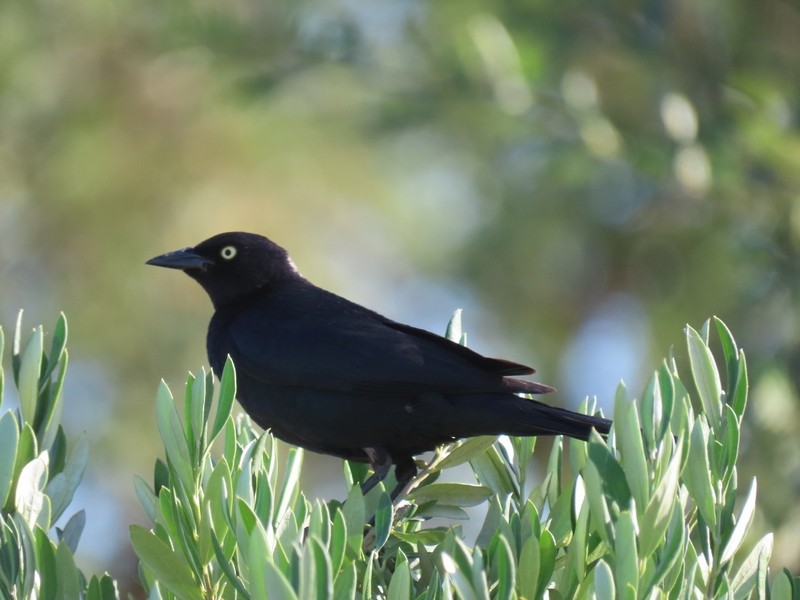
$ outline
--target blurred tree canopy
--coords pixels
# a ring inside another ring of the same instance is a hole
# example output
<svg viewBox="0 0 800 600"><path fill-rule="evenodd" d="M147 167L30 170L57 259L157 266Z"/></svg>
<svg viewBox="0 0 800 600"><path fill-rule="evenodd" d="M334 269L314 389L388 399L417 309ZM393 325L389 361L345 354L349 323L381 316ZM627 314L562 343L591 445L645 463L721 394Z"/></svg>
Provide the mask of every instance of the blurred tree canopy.
<svg viewBox="0 0 800 600"><path fill-rule="evenodd" d="M800 439L797 435L800 347L798 243L800 239L800 8L789 0L629 1L417 1L117 0L9 1L0 4L0 311L5 324L23 306L45 323L60 308L70 316L73 359L87 373L74 386L74 428L85 429L89 413L103 409L94 443L107 449L105 466L131 499L130 471L148 469L156 447L151 398L159 376L177 381L204 362L204 325L211 308L191 281L142 267L148 257L230 228L258 231L288 247L303 272L316 282L397 318L436 328L457 305L468 304L467 323L476 322L472 346L536 364L542 379L566 391L553 401L577 403L570 395L603 392L571 383L591 368L612 379L641 377L676 339L678 328L718 313L729 324L754 371L753 415L744 442L746 476L757 472L764 492L762 517L776 533L776 561L798 570L800 551L790 531L800 523ZM631 368L619 367L626 350Z"/></svg>

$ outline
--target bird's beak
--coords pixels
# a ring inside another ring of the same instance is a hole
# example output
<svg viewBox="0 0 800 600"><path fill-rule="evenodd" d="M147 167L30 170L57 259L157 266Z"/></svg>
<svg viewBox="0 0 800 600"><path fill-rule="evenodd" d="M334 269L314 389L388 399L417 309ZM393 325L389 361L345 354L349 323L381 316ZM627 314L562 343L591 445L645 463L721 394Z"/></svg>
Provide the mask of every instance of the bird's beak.
<svg viewBox="0 0 800 600"><path fill-rule="evenodd" d="M184 270L189 269L203 269L210 265L212 261L194 252L192 248L185 248L157 256L147 261L146 264L151 265L168 268Z"/></svg>

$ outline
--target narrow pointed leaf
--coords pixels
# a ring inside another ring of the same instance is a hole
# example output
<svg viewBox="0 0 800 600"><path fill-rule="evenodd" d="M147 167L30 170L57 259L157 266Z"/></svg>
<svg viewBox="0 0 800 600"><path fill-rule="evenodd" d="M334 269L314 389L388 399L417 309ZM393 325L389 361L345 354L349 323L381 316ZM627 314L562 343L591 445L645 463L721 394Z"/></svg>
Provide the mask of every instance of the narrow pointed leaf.
<svg viewBox="0 0 800 600"><path fill-rule="evenodd" d="M130 529L130 537L134 550L144 564L155 576L159 583L169 590L180 600L203 600L203 597L188 565L183 557L179 555L153 533L140 526L132 525Z"/></svg>
<svg viewBox="0 0 800 600"><path fill-rule="evenodd" d="M439 469L451 468L469 461L474 457L484 452L493 445L497 438L496 436L480 436L468 439L449 453L438 465Z"/></svg>
<svg viewBox="0 0 800 600"><path fill-rule="evenodd" d="M719 373L711 353L707 345L698 333L688 325L686 337L692 373L703 408L712 430L716 431L720 424L722 391Z"/></svg>
<svg viewBox="0 0 800 600"><path fill-rule="evenodd" d="M229 355L226 360L220 380L218 395L217 409L214 421L209 438L209 444L212 443L223 428L231 413L233 403L236 393L236 375L234 363Z"/></svg>
<svg viewBox="0 0 800 600"><path fill-rule="evenodd" d="M725 563L731 560L741 545L752 521L755 513L756 504L757 486L756 479L753 478L749 491L740 511L738 519L721 555L721 562Z"/></svg>
<svg viewBox="0 0 800 600"><path fill-rule="evenodd" d="M382 492L378 500L378 504L375 516L375 529L376 533L375 542L375 551L380 550L388 540L390 534L394 515L392 501L388 493Z"/></svg>
<svg viewBox="0 0 800 600"><path fill-rule="evenodd" d="M492 494L491 490L483 486L454 483L434 483L429 485L418 488L412 492L411 496L417 503L422 503L434 501L449 505L468 507L480 504L489 498Z"/></svg>
<svg viewBox="0 0 800 600"><path fill-rule="evenodd" d="M43 336L42 328L38 327L33 332L22 355L20 367L18 388L20 409L23 422L33 426L38 406L39 386L39 380L42 366Z"/></svg>

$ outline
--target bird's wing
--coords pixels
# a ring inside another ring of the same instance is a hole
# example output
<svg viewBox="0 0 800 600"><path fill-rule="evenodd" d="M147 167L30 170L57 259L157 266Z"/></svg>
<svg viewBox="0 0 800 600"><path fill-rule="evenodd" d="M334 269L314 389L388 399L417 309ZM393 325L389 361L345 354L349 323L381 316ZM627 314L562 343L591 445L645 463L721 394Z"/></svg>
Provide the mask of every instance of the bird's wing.
<svg viewBox="0 0 800 600"><path fill-rule="evenodd" d="M527 391L537 393L549 391L548 387L513 379L504 379L504 375L531 374L533 369L512 362L488 358L432 333L397 323L349 302L334 309L313 313L298 311L290 315L261 310L237 316L227 328L229 350L239 371L251 378L270 384L385 395L405 395L427 391L446 393Z"/></svg>

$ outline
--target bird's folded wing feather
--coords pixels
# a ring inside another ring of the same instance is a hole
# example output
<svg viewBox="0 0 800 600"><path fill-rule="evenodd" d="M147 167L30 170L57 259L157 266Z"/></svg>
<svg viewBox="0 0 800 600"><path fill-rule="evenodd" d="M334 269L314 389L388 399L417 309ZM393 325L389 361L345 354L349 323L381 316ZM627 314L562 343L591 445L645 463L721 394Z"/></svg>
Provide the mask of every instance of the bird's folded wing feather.
<svg viewBox="0 0 800 600"><path fill-rule="evenodd" d="M231 353L238 370L250 377L274 385L295 386L369 394L396 395L434 391L445 393L471 392L550 391L544 386L514 379L503 379L507 375L529 374L534 370L516 363L484 357L464 347L429 332L393 322L365 309L363 314L334 314L326 320L297 316L283 319L258 317L238 319L228 330Z"/></svg>

